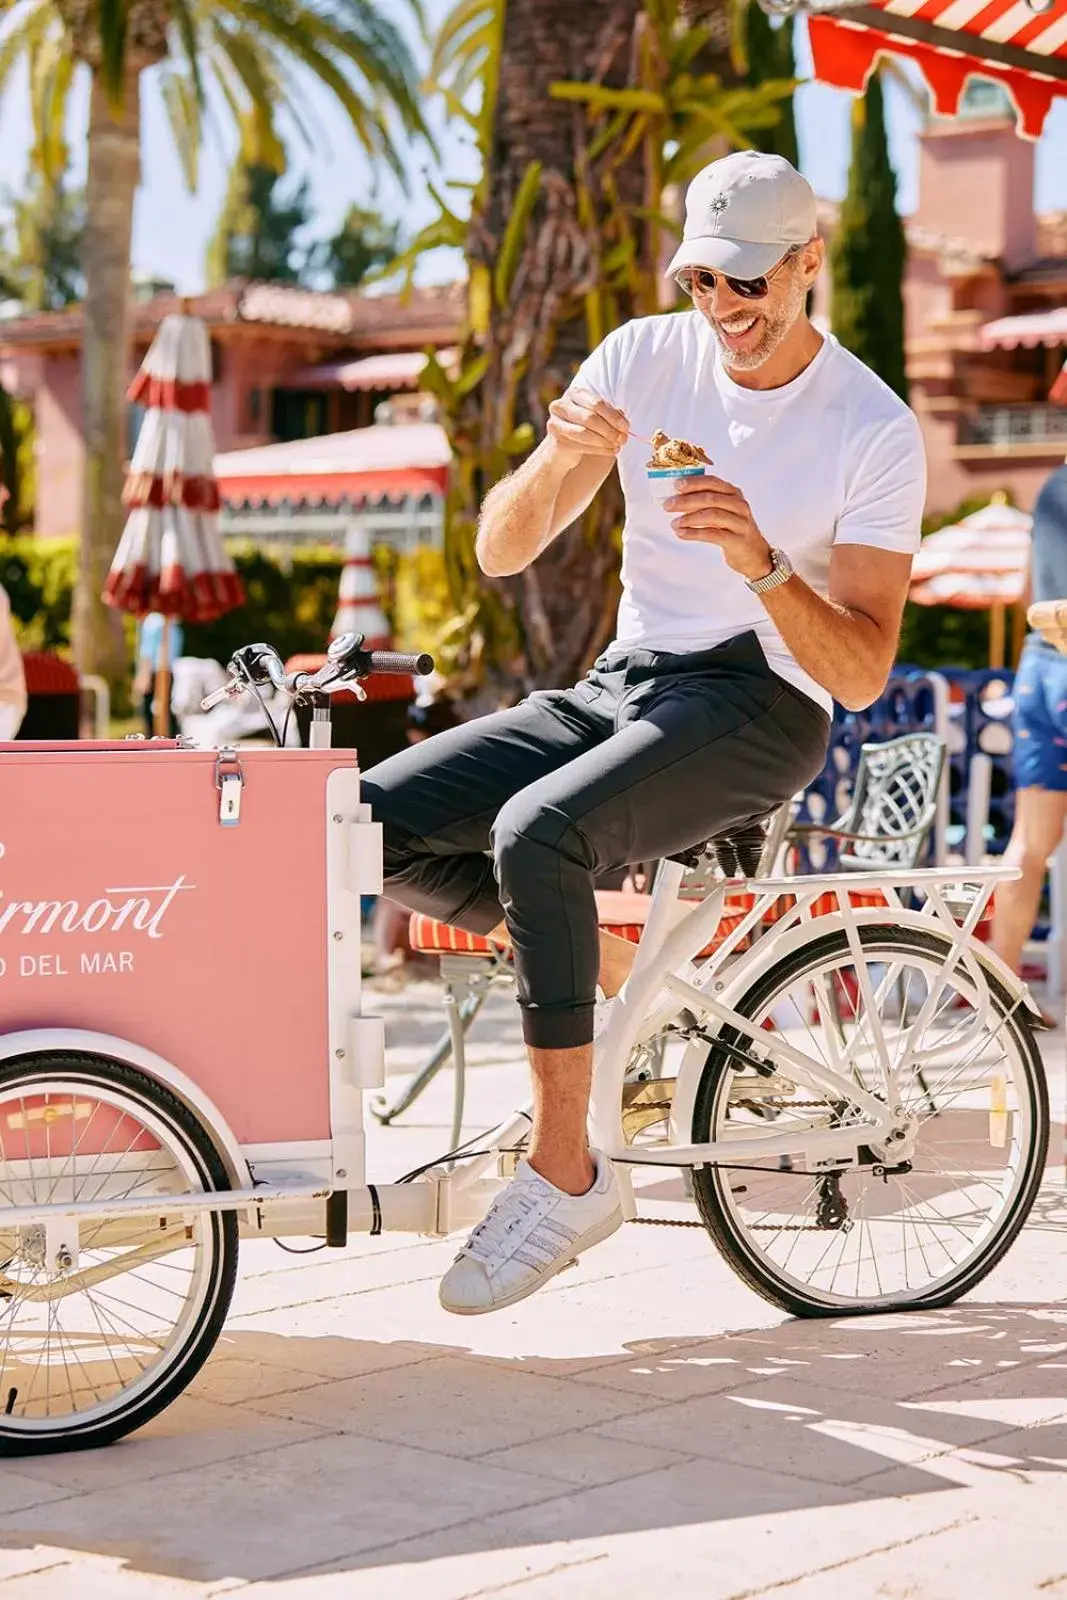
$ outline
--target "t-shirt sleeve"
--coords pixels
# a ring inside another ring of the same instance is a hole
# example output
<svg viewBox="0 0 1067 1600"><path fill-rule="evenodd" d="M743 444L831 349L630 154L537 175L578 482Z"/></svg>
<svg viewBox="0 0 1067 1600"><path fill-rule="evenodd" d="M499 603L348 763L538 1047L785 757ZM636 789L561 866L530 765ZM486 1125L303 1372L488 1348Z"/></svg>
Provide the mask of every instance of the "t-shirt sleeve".
<svg viewBox="0 0 1067 1600"><path fill-rule="evenodd" d="M913 413L907 412L887 424L879 427L858 460L848 487L844 509L837 522L834 544L861 545L913 555L919 549L926 492L926 462L920 427Z"/></svg>
<svg viewBox="0 0 1067 1600"><path fill-rule="evenodd" d="M616 408L626 410L622 393L623 374L626 364L625 342L628 330L625 325L608 334L582 363L569 387L585 389Z"/></svg>

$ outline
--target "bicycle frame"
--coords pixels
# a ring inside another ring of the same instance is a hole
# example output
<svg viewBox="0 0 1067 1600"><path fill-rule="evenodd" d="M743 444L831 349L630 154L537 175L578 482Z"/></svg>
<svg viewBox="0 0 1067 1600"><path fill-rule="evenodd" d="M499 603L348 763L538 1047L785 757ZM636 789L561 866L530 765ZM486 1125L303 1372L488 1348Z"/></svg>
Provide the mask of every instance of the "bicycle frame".
<svg viewBox="0 0 1067 1600"><path fill-rule="evenodd" d="M870 982L858 932L863 925L885 925L887 907L895 924L939 929L950 943L939 984L933 984L915 1023L916 1034L932 1012L947 976L962 965L980 1020L985 1014L990 973L1026 1006L1026 991L989 950L971 938L996 883L1016 874L1002 867L834 875L721 882L695 907L676 898L684 869L668 862L659 876L632 975L596 1048L590 1119L591 1140L618 1164L627 1210L634 1203L627 1168L636 1165L683 1167L788 1156L833 1167L854 1161L859 1146L888 1136L894 1126L893 1076L877 1043L885 1098L871 1093L847 1070L835 1071L783 1038L765 1033L734 1006L765 969L815 937L842 927L853 951L861 986ZM148 1198L0 1209L0 1226L59 1226L108 1219L95 1244L125 1245L154 1254L183 1247L186 1219L205 1210L238 1210L243 1237L285 1237L327 1232L330 1208L342 1205L344 1234L395 1231L440 1235L471 1225L480 1218L503 1179L502 1160L529 1129L529 1113L524 1107L478 1141L483 1154L454 1165L447 1156L411 1183L357 1184L341 1191L319 1180L240 1185L228 1191ZM866 1119L841 1129L791 1121L789 1133L732 1134L715 1142L695 1144L688 1138L700 1072L715 1029L734 1029L743 1046L809 1089L850 1100ZM635 1147L626 1141L621 1114L625 1073L648 1010L663 989L703 1015L700 1040L686 1052L676 1086L666 1144ZM728 901L744 891L754 898L751 908L691 981L677 974L713 939ZM738 950L784 895L794 903L750 950ZM954 914L945 891L962 882L971 887L970 908L961 920ZM860 884L885 896L886 908L855 908L848 897ZM901 905L901 891L919 887L928 897L920 912ZM812 917L814 904L831 894L837 911ZM878 1011L870 988L863 996L872 1019ZM98 1279L111 1273L106 1265L91 1269Z"/></svg>

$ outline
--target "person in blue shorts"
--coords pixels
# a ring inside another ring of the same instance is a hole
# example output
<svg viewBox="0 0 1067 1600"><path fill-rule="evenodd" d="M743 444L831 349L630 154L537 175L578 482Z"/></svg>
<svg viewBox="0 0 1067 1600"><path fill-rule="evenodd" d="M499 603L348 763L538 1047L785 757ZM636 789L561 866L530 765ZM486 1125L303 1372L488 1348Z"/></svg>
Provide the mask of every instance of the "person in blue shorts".
<svg viewBox="0 0 1067 1600"><path fill-rule="evenodd" d="M1021 878L997 887L993 948L1017 972L1021 965L1023 949L1035 922L1047 863L1062 841L1067 812L1067 656L1035 632L1026 640L1014 686L1014 763L1016 787L1014 830L1004 859L1022 870ZM1067 600L1067 464L1053 472L1041 490L1035 506L1032 533L1030 588L1032 602Z"/></svg>
<svg viewBox="0 0 1067 1600"><path fill-rule="evenodd" d="M164 631L166 619L161 613L151 612L144 616L138 624L136 652L136 666L132 689L134 701L142 713L147 737L152 738L155 732L153 704L161 661ZM184 641L181 623L175 620L171 625L169 670L173 674L174 663L183 651ZM168 707L168 732L172 738L177 734L178 728L172 707Z"/></svg>

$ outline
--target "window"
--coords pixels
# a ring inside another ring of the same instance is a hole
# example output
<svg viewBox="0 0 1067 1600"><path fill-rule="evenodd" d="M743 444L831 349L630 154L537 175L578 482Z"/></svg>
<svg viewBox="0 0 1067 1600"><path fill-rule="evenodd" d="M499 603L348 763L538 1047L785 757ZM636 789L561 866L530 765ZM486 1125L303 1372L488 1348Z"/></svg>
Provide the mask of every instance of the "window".
<svg viewBox="0 0 1067 1600"><path fill-rule="evenodd" d="M272 415L272 433L277 441L284 442L318 436L326 431L326 396L318 391L276 389L273 394Z"/></svg>

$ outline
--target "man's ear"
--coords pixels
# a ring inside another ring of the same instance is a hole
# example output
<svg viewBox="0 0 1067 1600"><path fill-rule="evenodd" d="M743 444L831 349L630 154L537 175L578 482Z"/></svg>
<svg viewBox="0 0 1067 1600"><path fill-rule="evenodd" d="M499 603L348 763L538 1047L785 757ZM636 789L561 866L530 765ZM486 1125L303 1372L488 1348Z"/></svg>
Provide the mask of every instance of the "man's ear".
<svg viewBox="0 0 1067 1600"><path fill-rule="evenodd" d="M813 284L821 271L826 259L826 247L825 242L820 236L815 236L804 248L800 256L802 269L809 284Z"/></svg>

